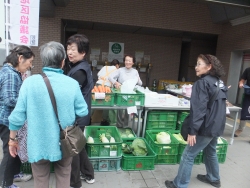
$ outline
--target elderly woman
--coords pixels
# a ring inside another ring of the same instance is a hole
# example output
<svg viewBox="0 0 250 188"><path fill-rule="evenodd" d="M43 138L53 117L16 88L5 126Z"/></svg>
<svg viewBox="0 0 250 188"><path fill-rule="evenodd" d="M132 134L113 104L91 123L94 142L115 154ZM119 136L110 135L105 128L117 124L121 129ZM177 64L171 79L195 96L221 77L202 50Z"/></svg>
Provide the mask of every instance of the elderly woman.
<svg viewBox="0 0 250 188"><path fill-rule="evenodd" d="M189 183L192 169L194 163L194 159L202 149L204 152L204 160L207 171L205 175L198 174L196 178L202 182L207 183L215 187L221 187L219 172L219 168L216 150L217 142L218 137L222 135L225 127L226 115L226 93L228 89L219 79L224 73L223 67L219 60L214 55L206 55L200 54L197 59L197 64L195 68L196 74L200 79L195 82L192 88L191 100L190 101L191 106L190 111L190 117L187 142L188 143L182 155L177 176L173 181L166 180L165 184L167 188L187 188ZM214 96L216 96L215 100L208 109L209 100Z"/></svg>
<svg viewBox="0 0 250 188"><path fill-rule="evenodd" d="M93 83L92 72L89 65L88 61L86 60L86 56L89 50L89 41L87 36L80 34L77 34L70 36L66 43L67 48L67 52L68 58L70 62L70 69L67 75L76 80L79 84L80 89L88 107L89 113L85 116L77 119L78 124L80 128L84 131L84 127L90 124L91 110L91 91L93 88ZM73 157L71 168L72 168L71 175L70 183L71 187L76 188L81 188L82 184L81 178L88 183L91 184L95 182L94 175L94 170L92 165L88 157L85 147L79 154Z"/></svg>
<svg viewBox="0 0 250 188"><path fill-rule="evenodd" d="M17 187L13 183L13 177L15 181L28 181L32 177L31 175L19 174L20 170L21 161L20 161L19 157L14 158L10 156L8 145L8 141L12 142L14 140L10 140L9 133L10 135L8 117L14 108L16 104L20 88L22 83L22 79L21 74L24 73L32 67L32 63L35 55L34 54L29 47L25 46L19 46L10 51L10 54L6 58L4 65L0 71L0 137L3 143L2 147L3 149L3 158L0 167L0 187L8 187L13 188Z"/></svg>
<svg viewBox="0 0 250 188"><path fill-rule="evenodd" d="M142 85L142 82L139 76L139 74L137 70L131 67L136 63L135 57L131 55L128 54L124 56L124 59L125 67L120 68L109 76L109 80L115 87L116 88L120 88L122 83L127 80L130 79L135 79L139 80L137 82L138 85ZM124 121L122 120L123 110L119 110L118 113L118 119L117 123L119 127L126 126L128 125L128 116L126 112L125 115Z"/></svg>
<svg viewBox="0 0 250 188"><path fill-rule="evenodd" d="M18 144L16 137L16 133L23 125L26 119L28 123L28 132L27 143L28 159L31 164L34 178L34 188L49 188L50 162L54 162L55 175L57 188L69 188L70 184L71 162L73 157L66 158L62 158L62 154L59 143L59 135L60 131L58 123L50 98L48 91L43 78L41 75L33 75L25 80L21 88L18 100L15 108L9 117L10 140L9 145L10 154L15 158L17 154ZM43 71L47 76L51 84L57 104L57 109L60 122L63 129L70 125L73 125L77 116L82 117L88 114L88 109L80 90L78 83L73 79L63 74L62 69L66 55L63 45L57 42L52 41L40 47L40 54L43 64Z"/></svg>

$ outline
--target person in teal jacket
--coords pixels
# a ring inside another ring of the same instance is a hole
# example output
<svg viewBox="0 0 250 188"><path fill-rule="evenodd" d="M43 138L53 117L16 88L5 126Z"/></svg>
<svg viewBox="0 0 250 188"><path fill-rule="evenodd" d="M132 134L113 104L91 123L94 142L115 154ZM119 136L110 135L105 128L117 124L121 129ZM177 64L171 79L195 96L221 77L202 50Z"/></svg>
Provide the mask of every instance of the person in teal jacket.
<svg viewBox="0 0 250 188"><path fill-rule="evenodd" d="M55 175L57 188L69 188L70 184L70 178L72 157L62 159L62 154L59 143L59 135L60 131L58 123L49 95L46 85L42 76L38 74L30 77L25 80L20 90L19 97L15 108L9 117L10 138L14 138L9 143L10 154L14 157L17 155L18 142L15 141L16 133L24 124L26 118L28 123L27 140L28 159L31 164L34 180L34 188L48 188L49 186L50 162L54 162ZM76 117L82 117L88 115L88 110L87 105L82 95L78 82L64 74L62 69L66 55L63 45L57 42L52 41L40 47L40 55L43 63L43 67L42 71L46 74L51 84L57 104L57 108L60 122L63 129L74 124Z"/></svg>

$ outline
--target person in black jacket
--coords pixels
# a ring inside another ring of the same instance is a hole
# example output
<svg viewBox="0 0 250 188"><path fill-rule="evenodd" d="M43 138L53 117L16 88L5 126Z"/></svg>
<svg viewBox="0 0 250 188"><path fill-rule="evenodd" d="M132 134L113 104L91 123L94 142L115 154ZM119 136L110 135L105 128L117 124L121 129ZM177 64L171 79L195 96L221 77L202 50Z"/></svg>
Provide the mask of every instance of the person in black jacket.
<svg viewBox="0 0 250 188"><path fill-rule="evenodd" d="M88 38L84 35L79 34L75 34L68 39L66 44L67 46L67 53L70 64L69 62L70 69L67 75L73 78L78 81L81 89L81 91L88 106L88 115L77 119L77 123L84 132L84 127L90 124L91 112L91 91L93 88L93 83L92 72L90 68L89 64L85 59L86 55L89 50L89 42ZM95 179L94 178L94 171L93 167L88 158L85 147L80 153L73 158L71 175L70 186L74 188L80 188L82 185L81 179L83 179L88 183L94 183ZM80 171L82 175L80 179Z"/></svg>
<svg viewBox="0 0 250 188"><path fill-rule="evenodd" d="M226 115L226 93L228 89L219 78L225 74L223 67L219 60L215 56L199 54L197 61L197 64L195 68L196 74L200 79L193 84L190 102L190 114L188 136L187 141L187 145L182 155L180 164L177 175L173 181L166 180L165 184L167 188L186 188L189 184L191 173L195 158L202 149L204 151L205 163L207 173L204 175L198 174L197 179L205 183L208 183L215 187L220 187L221 185L219 173L219 168L216 150L217 141L218 137L222 135L225 127ZM218 94L215 99L210 108L208 108L209 99L211 99L214 94ZM217 84L219 84L219 92L217 93Z"/></svg>
<svg viewBox="0 0 250 188"><path fill-rule="evenodd" d="M238 129L235 132L234 136L237 137L242 133L246 125L248 119L249 121L250 119L250 114L249 110L250 102L250 95L249 95L245 93L244 94L242 102L242 106L240 122ZM239 88L247 87L250 87L250 67L246 68L240 78L239 84ZM248 88L246 89L249 90Z"/></svg>

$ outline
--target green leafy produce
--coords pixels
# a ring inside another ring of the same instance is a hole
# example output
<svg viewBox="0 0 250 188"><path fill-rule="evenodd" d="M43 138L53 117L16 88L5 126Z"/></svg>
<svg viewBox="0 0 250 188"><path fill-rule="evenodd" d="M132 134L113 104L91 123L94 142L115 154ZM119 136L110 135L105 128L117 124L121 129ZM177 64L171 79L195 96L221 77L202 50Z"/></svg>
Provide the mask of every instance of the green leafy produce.
<svg viewBox="0 0 250 188"><path fill-rule="evenodd" d="M147 154L147 149L146 144L144 140L139 138L137 138L132 142L131 147L133 155L138 156L146 156Z"/></svg>
<svg viewBox="0 0 250 188"><path fill-rule="evenodd" d="M223 139L222 141L221 137L218 137L217 142L217 144L223 144Z"/></svg>
<svg viewBox="0 0 250 188"><path fill-rule="evenodd" d="M132 149L131 148L128 144L122 143L122 152L128 154L132 153Z"/></svg>
<svg viewBox="0 0 250 188"><path fill-rule="evenodd" d="M173 134L174 137L182 144L187 144L187 143L183 138L180 133L176 134Z"/></svg>
<svg viewBox="0 0 250 188"><path fill-rule="evenodd" d="M119 133L122 138L134 138L135 137L132 131L130 130L132 129L125 128L127 129L122 128L118 128Z"/></svg>
<svg viewBox="0 0 250 188"><path fill-rule="evenodd" d="M170 135L168 133L164 132L161 132L156 135L156 140L158 144L170 144L171 142Z"/></svg>

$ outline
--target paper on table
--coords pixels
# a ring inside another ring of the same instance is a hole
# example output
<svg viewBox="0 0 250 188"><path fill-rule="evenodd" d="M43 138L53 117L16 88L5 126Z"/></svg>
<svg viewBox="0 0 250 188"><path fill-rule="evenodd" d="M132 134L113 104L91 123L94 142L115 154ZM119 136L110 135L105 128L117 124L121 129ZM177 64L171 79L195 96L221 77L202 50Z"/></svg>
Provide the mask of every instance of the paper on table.
<svg viewBox="0 0 250 188"><path fill-rule="evenodd" d="M127 113L130 114L134 113L137 114L137 110L136 106L130 106L132 107L127 107Z"/></svg>

